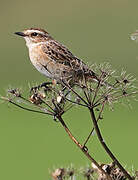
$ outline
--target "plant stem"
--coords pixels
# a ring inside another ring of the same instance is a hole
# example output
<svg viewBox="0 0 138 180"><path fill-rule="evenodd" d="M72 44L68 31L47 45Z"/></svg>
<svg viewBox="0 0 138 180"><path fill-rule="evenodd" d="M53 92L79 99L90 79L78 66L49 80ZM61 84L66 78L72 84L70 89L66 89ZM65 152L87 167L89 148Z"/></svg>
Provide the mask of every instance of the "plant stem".
<svg viewBox="0 0 138 180"><path fill-rule="evenodd" d="M8 102L20 108L28 111L37 113L50 115L53 116L53 113L50 114L50 113L45 112L32 109L27 108L20 105L16 103L11 100L7 100Z"/></svg>
<svg viewBox="0 0 138 180"><path fill-rule="evenodd" d="M123 167L113 154L108 147L104 141L104 140L101 133L96 120L95 114L93 108L89 108L90 114L91 114L91 118L92 118L95 130L97 134L99 140L101 144L107 153L113 161L113 162L117 163L116 164L124 174L126 177L127 178L130 180L134 180L133 179Z"/></svg>
<svg viewBox="0 0 138 180"><path fill-rule="evenodd" d="M66 100L74 104L75 104L85 107L89 107L87 105L76 102L69 99L65 97Z"/></svg>
<svg viewBox="0 0 138 180"><path fill-rule="evenodd" d="M62 125L65 130L71 139L79 148L87 157L91 162L93 162L96 167L104 174L106 175L104 176L106 176L108 180L112 180L108 173L105 172L102 168L92 157L88 152L89 151L85 149L83 145L80 144L77 140L72 134L67 126L61 116L57 116L57 117L59 121Z"/></svg>
<svg viewBox="0 0 138 180"><path fill-rule="evenodd" d="M101 118L101 114L102 114L104 108L105 102L102 104L102 106L99 113L98 117L96 121L98 124L99 119ZM86 145L88 141L92 135L92 134L94 131L94 127L93 127L90 133L84 143L83 146L87 146Z"/></svg>
<svg viewBox="0 0 138 180"><path fill-rule="evenodd" d="M64 86L65 84L65 88L66 87L72 91L78 98L88 106L88 105L87 101L84 100L72 87L68 84L63 81L62 82Z"/></svg>

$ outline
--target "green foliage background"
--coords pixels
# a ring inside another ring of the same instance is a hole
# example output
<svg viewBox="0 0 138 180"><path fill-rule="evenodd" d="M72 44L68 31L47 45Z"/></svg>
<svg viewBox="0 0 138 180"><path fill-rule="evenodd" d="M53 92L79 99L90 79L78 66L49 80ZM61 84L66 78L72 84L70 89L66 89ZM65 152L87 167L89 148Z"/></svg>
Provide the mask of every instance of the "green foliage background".
<svg viewBox="0 0 138 180"><path fill-rule="evenodd" d="M64 44L76 55L81 58L86 62L95 63L100 63L105 61L111 63L114 68L119 70L124 69L138 77L138 44L130 40L130 34L138 28L138 0L106 0L102 1L98 0L58 0L20 1L15 0L11 1L5 0L1 0L0 5L0 23L1 21L0 35L0 94L5 94L8 87L20 87L27 91L28 83L34 84L43 82L46 79L34 69L31 64L28 57L28 51L23 40L12 33L19 31L29 27L40 27L45 29L53 35L58 40ZM0 105L0 179L5 180L43 180L50 179L49 170L55 167L67 166L71 163L78 167L87 165L89 162L75 145L71 141L64 132L59 123L54 122L50 117L23 111L5 103ZM100 124L106 142L124 166L129 170L133 168L138 169L138 143L137 139L138 135L138 118L137 103L132 102L133 109L130 109L118 104L115 108L115 112L110 112L107 108L104 114L104 120ZM80 143L84 140L90 129L91 123L88 112L84 109L82 110L77 107L65 115L66 123L71 127L74 134L79 137ZM100 162L110 162L110 160L104 152L95 135L89 144L89 149L95 158Z"/></svg>

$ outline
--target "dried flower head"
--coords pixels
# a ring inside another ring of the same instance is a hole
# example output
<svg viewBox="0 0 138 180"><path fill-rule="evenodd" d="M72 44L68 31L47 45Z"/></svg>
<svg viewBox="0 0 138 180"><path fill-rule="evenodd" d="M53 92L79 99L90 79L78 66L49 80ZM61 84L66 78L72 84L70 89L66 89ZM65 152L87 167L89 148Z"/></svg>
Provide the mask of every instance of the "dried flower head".
<svg viewBox="0 0 138 180"><path fill-rule="evenodd" d="M15 89L10 89L9 88L8 93L15 96L16 97L21 97L21 93L19 89L17 88Z"/></svg>
<svg viewBox="0 0 138 180"><path fill-rule="evenodd" d="M132 75L128 74L124 70L120 73L118 73L112 69L110 63L102 63L104 64L97 65L95 64L91 67L93 72L95 72L98 80L89 81L84 77L83 77L71 87L70 82L66 81L59 83L47 82L35 87L32 87L28 97L24 97L18 88L7 90L10 95L10 100L14 102L19 102L26 104L30 106L32 104L36 108L44 112L54 116L55 119L58 114L63 114L75 105L77 105L89 108L90 107L95 108L100 113L99 120L102 116L101 114L104 109L104 105L108 105L112 110L114 103L120 102L126 100L127 105L128 103L129 97L134 98L138 92L138 90L135 84L136 80Z"/></svg>
<svg viewBox="0 0 138 180"><path fill-rule="evenodd" d="M115 163L111 163L109 164L101 164L103 170L107 172L110 176L112 179L113 180L125 180L126 178L122 171L117 167L116 168ZM106 180L107 179L105 175L94 165L92 163L92 166L98 175L98 180Z"/></svg>

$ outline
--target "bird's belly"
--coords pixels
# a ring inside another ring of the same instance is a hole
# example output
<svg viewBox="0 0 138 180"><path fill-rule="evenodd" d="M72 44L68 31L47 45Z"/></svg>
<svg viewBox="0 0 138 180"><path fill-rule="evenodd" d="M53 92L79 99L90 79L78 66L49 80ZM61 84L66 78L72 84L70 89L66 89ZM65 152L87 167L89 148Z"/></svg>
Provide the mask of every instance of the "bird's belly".
<svg viewBox="0 0 138 180"><path fill-rule="evenodd" d="M52 78L52 76L50 72L46 69L46 66L48 62L46 62L46 59L40 55L38 54L40 53L29 53L30 59L32 63L37 70L44 75L49 78Z"/></svg>
<svg viewBox="0 0 138 180"><path fill-rule="evenodd" d="M42 65L37 63L33 63L33 64L38 71L44 75L49 78L53 78L52 77L51 73L47 70L46 71L46 67L45 69Z"/></svg>

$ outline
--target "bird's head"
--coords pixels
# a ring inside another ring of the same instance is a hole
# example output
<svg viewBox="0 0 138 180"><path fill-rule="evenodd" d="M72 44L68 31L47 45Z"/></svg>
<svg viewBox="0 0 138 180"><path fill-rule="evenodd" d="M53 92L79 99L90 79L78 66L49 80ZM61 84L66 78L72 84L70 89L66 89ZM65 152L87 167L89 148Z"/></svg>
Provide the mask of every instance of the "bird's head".
<svg viewBox="0 0 138 180"><path fill-rule="evenodd" d="M29 29L25 29L24 31L20 32L15 32L15 34L20 36L24 38L26 42L26 45L29 47L37 43L45 42L51 38L51 35L50 37L49 33L42 29L36 28L31 28Z"/></svg>

